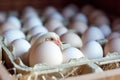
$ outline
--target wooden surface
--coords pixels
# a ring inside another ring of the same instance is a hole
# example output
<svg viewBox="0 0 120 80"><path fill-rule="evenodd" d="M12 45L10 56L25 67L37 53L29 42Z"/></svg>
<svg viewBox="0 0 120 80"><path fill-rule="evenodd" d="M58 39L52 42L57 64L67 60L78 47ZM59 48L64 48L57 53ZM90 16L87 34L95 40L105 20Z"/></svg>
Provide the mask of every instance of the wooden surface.
<svg viewBox="0 0 120 80"><path fill-rule="evenodd" d="M104 71L106 72L95 73L83 75L82 76L72 77L65 79L60 79L63 80L120 80L120 69L113 69L115 70Z"/></svg>

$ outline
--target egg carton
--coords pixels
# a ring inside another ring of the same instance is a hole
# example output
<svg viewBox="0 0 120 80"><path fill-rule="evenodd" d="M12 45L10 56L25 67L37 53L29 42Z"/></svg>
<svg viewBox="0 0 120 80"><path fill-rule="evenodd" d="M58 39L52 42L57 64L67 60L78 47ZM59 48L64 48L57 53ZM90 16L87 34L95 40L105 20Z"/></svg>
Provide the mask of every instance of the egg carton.
<svg viewBox="0 0 120 80"><path fill-rule="evenodd" d="M120 55L119 53L115 53L109 54L105 57L100 59L94 59L90 60L86 58L77 59L73 59L68 62L69 63L66 63L56 66L51 67L46 64L37 64L33 67L31 67L24 65L20 58L14 58L12 54L12 48L7 48L4 43L4 39L1 35L0 38L0 44L3 51L2 50L3 55L2 55L5 61L8 71L12 72L11 73L11 74L15 80L54 80L63 79L74 76L78 76L90 73L104 72L102 71L107 70L118 68L120 67Z"/></svg>

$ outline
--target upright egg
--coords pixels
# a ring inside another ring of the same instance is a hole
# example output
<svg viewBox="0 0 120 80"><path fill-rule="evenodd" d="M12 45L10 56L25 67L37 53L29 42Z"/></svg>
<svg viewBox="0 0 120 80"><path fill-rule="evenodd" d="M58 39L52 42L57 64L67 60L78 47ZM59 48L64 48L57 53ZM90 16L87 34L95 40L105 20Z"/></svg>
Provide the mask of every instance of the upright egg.
<svg viewBox="0 0 120 80"><path fill-rule="evenodd" d="M94 41L91 41L87 43L82 47L82 51L85 56L89 59L93 59L102 58L103 56L103 51L102 47L98 42Z"/></svg>
<svg viewBox="0 0 120 80"><path fill-rule="evenodd" d="M103 24L99 26L100 29L106 38L111 32L111 29L109 25L105 24Z"/></svg>
<svg viewBox="0 0 120 80"><path fill-rule="evenodd" d="M83 44L82 45L82 41L80 37L75 33L71 32L68 32L66 33L61 36L60 37L62 42L68 43L72 45L74 47L81 48Z"/></svg>
<svg viewBox="0 0 120 80"><path fill-rule="evenodd" d="M54 32L58 34L60 36L67 32L69 30L65 27L59 27L55 29Z"/></svg>
<svg viewBox="0 0 120 80"><path fill-rule="evenodd" d="M104 35L100 29L94 26L92 26L89 28L83 33L82 38L83 44L87 43L89 41L95 40L104 39L105 38Z"/></svg>
<svg viewBox="0 0 120 80"><path fill-rule="evenodd" d="M79 59L85 57L82 52L78 49L74 47L71 47L67 48L62 51L63 55L63 62L65 63L72 59Z"/></svg>
<svg viewBox="0 0 120 80"><path fill-rule="evenodd" d="M13 41L12 42L9 46L12 46L14 49L14 53L12 54L16 57L21 57L22 61L26 64L28 64L28 59L27 61L28 57L28 51L31 46L29 42L27 40L23 39L17 39Z"/></svg>
<svg viewBox="0 0 120 80"><path fill-rule="evenodd" d="M59 27L63 27L64 26L62 22L56 19L50 19L45 23L45 27L49 30L48 31L52 32L53 31L57 28Z"/></svg>
<svg viewBox="0 0 120 80"><path fill-rule="evenodd" d="M77 33L83 34L88 28L87 24L84 23L80 21L74 21L69 27L70 29L74 29Z"/></svg>
<svg viewBox="0 0 120 80"><path fill-rule="evenodd" d="M37 45L39 46L36 46L36 49L35 47L33 51L30 51L29 56L29 64L30 66L34 66L35 64L44 63L48 64L49 66L53 66L61 64L63 61L63 57L62 53L60 49L54 42L50 41L45 41L42 43Z"/></svg>
<svg viewBox="0 0 120 80"><path fill-rule="evenodd" d="M108 48L108 52L106 52L105 55L109 52L112 53L112 52L116 52L120 53L120 38L118 37L119 38L114 38L108 41L108 43L106 44Z"/></svg>
<svg viewBox="0 0 120 80"><path fill-rule="evenodd" d="M9 45L13 40L17 39L21 39L21 38L25 39L25 34L21 31L17 29L12 29L5 31L3 34L4 38L5 36L6 41L6 45Z"/></svg>

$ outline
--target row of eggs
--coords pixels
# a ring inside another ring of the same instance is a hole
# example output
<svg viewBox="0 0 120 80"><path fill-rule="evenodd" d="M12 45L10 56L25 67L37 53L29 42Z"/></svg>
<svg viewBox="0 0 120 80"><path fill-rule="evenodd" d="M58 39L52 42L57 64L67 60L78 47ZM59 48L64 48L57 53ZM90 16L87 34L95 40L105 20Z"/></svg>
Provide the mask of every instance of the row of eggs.
<svg viewBox="0 0 120 80"><path fill-rule="evenodd" d="M22 20L23 25L22 25L20 20L15 16L11 16L7 17L7 18L1 26L0 32L5 38L5 43L7 47L12 46L14 50L13 52L12 52L15 58L20 57L24 63L25 64L29 66L34 66L35 64L42 63L46 63L49 65L54 66L52 65L57 65L68 62L70 59L86 57L89 59L101 58L109 52L119 52L119 40L120 42L119 36L119 32L112 32L112 31L109 25L110 23L104 12L101 11L93 8L93 7L89 5L85 6L81 9L81 13L77 12L77 8L75 6L71 5L66 7L63 9L63 17L59 11L53 7L47 7L44 12L44 15L40 17L38 13L33 7L26 7L23 13ZM100 40L103 39L108 39L108 41L105 45L104 51L103 52L103 47L95 40ZM64 45L63 42L69 44L70 44L67 48L63 49L60 48ZM89 28L88 25L88 24L92 25ZM44 19L45 23L43 25L43 21ZM96 26L92 26L93 23ZM103 17L103 19L100 18ZM115 28L112 29L115 30Z"/></svg>

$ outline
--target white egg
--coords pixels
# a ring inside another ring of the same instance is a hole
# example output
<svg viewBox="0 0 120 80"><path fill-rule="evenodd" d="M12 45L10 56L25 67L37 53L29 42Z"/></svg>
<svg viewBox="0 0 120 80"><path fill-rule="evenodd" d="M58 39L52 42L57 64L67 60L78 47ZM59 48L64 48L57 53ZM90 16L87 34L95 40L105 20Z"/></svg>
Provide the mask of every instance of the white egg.
<svg viewBox="0 0 120 80"><path fill-rule="evenodd" d="M14 24L14 25L20 29L21 27L21 23L19 19L17 17L13 16L10 16L7 18L7 22L10 23Z"/></svg>
<svg viewBox="0 0 120 80"><path fill-rule="evenodd" d="M13 40L18 39L24 38L25 40L25 34L21 31L17 29L10 29L12 30L7 30L7 31L3 33L4 38L5 36L6 41L6 45L9 45Z"/></svg>
<svg viewBox="0 0 120 80"><path fill-rule="evenodd" d="M74 59L79 59L85 57L83 53L78 49L74 47L70 47L68 48L67 48L62 51L63 55L63 63L69 62L69 60Z"/></svg>
<svg viewBox="0 0 120 80"><path fill-rule="evenodd" d="M14 55L16 57L23 57L21 58L22 60L25 64L28 64L28 52L31 46L30 44L27 40L23 39L17 39L13 41L12 42L9 46L13 46L14 50L13 56Z"/></svg>
<svg viewBox="0 0 120 80"><path fill-rule="evenodd" d="M56 12L52 14L49 18L50 19L56 19L62 21L64 21L64 19L62 15L58 12Z"/></svg>
<svg viewBox="0 0 120 80"><path fill-rule="evenodd" d="M66 33L61 36L60 37L62 42L69 43L70 44L74 47L81 48L83 44L81 39L76 33L70 32L68 32Z"/></svg>
<svg viewBox="0 0 120 80"><path fill-rule="evenodd" d="M28 35L34 36L35 35L39 33L47 33L49 31L45 28L47 27L41 26L37 26L33 27L33 28L29 30Z"/></svg>
<svg viewBox="0 0 120 80"><path fill-rule="evenodd" d="M107 39L110 40L114 38L116 38L120 37L120 33L118 32L113 32L107 36Z"/></svg>
<svg viewBox="0 0 120 80"><path fill-rule="evenodd" d="M48 31L52 32L53 31L57 28L59 27L63 27L64 26L62 22L56 19L52 19L48 20L45 24L45 26L48 30Z"/></svg>
<svg viewBox="0 0 120 80"><path fill-rule="evenodd" d="M94 26L92 26L89 28L83 33L82 38L83 44L87 43L89 41L95 40L104 39L105 37L101 30L98 28Z"/></svg>
<svg viewBox="0 0 120 80"><path fill-rule="evenodd" d="M111 29L109 25L105 24L101 25L99 27L102 32L106 38L111 32Z"/></svg>
<svg viewBox="0 0 120 80"><path fill-rule="evenodd" d="M0 11L0 23L6 22L5 21L7 17L7 16L6 12L4 12Z"/></svg>
<svg viewBox="0 0 120 80"><path fill-rule="evenodd" d="M54 32L60 36L67 32L69 30L65 27L59 27L55 29Z"/></svg>
<svg viewBox="0 0 120 80"><path fill-rule="evenodd" d="M104 57L103 56L103 51L102 47L98 42L94 41L89 41L89 42L85 44L82 48L82 51L85 56L89 59L96 59Z"/></svg>
<svg viewBox="0 0 120 80"><path fill-rule="evenodd" d="M47 6L44 12L43 15L46 19L47 18L51 16L51 15L57 12L56 8L52 6L48 6L48 8Z"/></svg>
<svg viewBox="0 0 120 80"><path fill-rule="evenodd" d="M84 23L80 21L76 21L72 23L69 27L70 29L74 29L77 33L83 34L88 28L87 24Z"/></svg>
<svg viewBox="0 0 120 80"><path fill-rule="evenodd" d="M65 18L68 19L69 19L75 15L77 11L77 7L73 4L72 4L70 5L69 5L63 9L62 13Z"/></svg>
<svg viewBox="0 0 120 80"><path fill-rule="evenodd" d="M38 17L32 16L34 17L30 17L30 18L25 21L27 22L24 22L23 27L23 28L27 28L25 29L29 30L34 27L37 26L43 26L41 19Z"/></svg>
<svg viewBox="0 0 120 80"><path fill-rule="evenodd" d="M20 29L20 28L13 24L8 22L5 22L5 23L1 25L0 32L2 34L6 31L12 29Z"/></svg>
<svg viewBox="0 0 120 80"><path fill-rule="evenodd" d="M73 21L80 21L86 24L88 23L88 20L85 14L81 13L77 13L73 18Z"/></svg>
<svg viewBox="0 0 120 80"><path fill-rule="evenodd" d="M63 57L62 53L60 49L54 42L50 41L46 41L40 44L37 44L39 45L35 47L33 51L30 51L29 56L29 64L30 66L34 66L35 64L44 63L48 64L50 66L60 65L63 61Z"/></svg>
<svg viewBox="0 0 120 80"><path fill-rule="evenodd" d="M43 33L39 33L31 37L30 42L31 45L41 36L46 33L41 32Z"/></svg>

